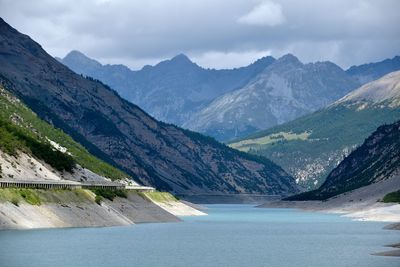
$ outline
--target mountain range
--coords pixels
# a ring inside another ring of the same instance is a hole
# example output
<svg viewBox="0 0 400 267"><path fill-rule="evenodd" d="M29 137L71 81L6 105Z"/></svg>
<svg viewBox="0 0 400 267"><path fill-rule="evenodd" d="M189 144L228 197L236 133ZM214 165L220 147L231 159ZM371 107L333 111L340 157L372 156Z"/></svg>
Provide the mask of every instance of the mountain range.
<svg viewBox="0 0 400 267"><path fill-rule="evenodd" d="M264 158L250 155L230 148L208 137L172 125L157 121L137 106L121 98L117 92L95 79L78 75L49 55L27 35L23 35L0 19L0 83L29 107L41 118L68 134L93 154L108 163L123 170L134 179L148 185L180 195L255 193L259 194L288 195L299 191L294 179L281 168L269 160ZM186 64L184 58L182 64Z"/></svg>
<svg viewBox="0 0 400 267"><path fill-rule="evenodd" d="M266 156L279 164L295 177L297 182L309 189L319 187L333 168L339 164L341 160L358 146L379 126L386 123L392 123L400 118L400 71L390 73L379 79L366 84L325 108L308 115L303 116L290 122L262 131L240 140L230 143L231 147L259 155Z"/></svg>
<svg viewBox="0 0 400 267"><path fill-rule="evenodd" d="M180 54L169 60L163 61L154 66L148 65L137 71L133 71L123 65L103 65L77 51L72 51L63 58L58 60L77 73L98 79L117 91L123 97L139 106L159 120L181 126L185 122L196 112L200 110L216 98L232 90L242 87L253 77L274 61L273 57L264 57L246 67L228 70L205 69L192 62L186 55Z"/></svg>
<svg viewBox="0 0 400 267"><path fill-rule="evenodd" d="M382 61L374 63L370 63L357 66L352 66L345 72L357 79L359 83L364 84L377 79L385 75L386 74L400 69L400 56L396 56L391 59L386 59Z"/></svg>
<svg viewBox="0 0 400 267"><path fill-rule="evenodd" d="M310 113L331 103L357 87L358 83L354 82L340 67L330 62L321 62L305 64L301 63L295 56L288 54L278 59L266 68L243 87L220 97L196 114L182 126L213 136L221 140L226 140L250 134L258 130L265 129L294 119L302 115Z"/></svg>
<svg viewBox="0 0 400 267"><path fill-rule="evenodd" d="M400 69L399 57L365 65L353 66L346 71L329 61L304 64L291 54L286 55L278 59L271 57L264 57L246 67L225 70L205 69L192 62L188 57L182 54L153 66L145 66L142 70L134 71L122 65L103 65L77 51L72 51L64 59L57 59L77 73L89 76L100 80L119 92L121 96L138 105L157 119L203 133L222 141L243 137L252 133L286 122L324 107L365 83L378 78L392 71Z"/></svg>

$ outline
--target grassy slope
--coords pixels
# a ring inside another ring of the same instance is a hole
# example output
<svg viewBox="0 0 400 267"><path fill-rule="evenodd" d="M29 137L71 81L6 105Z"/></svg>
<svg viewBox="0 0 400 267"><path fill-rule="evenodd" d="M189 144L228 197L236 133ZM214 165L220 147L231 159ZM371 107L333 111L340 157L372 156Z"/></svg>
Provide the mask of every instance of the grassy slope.
<svg viewBox="0 0 400 267"><path fill-rule="evenodd" d="M46 137L66 148L72 155L74 160L83 167L88 169L100 175L113 179L120 179L128 176L123 172L100 160L92 155L82 146L76 142L69 136L62 131L43 121L39 117L2 87L0 85L0 121L2 121L4 125L9 124L10 118L14 118L19 125L19 131L22 135L34 140L38 141L43 144L48 145ZM15 134L10 133L10 131L3 127L0 130L3 136L7 136L7 138L0 139L3 150L4 148L9 153L15 149L28 148L28 150L33 150L24 142L16 142Z"/></svg>
<svg viewBox="0 0 400 267"><path fill-rule="evenodd" d="M173 195L167 192L160 192L157 191L153 192L141 192L139 193L140 195L153 201L162 203L167 202L174 202L179 201Z"/></svg>
<svg viewBox="0 0 400 267"><path fill-rule="evenodd" d="M391 123L400 117L400 109L380 108L380 107L368 109L358 110L354 108L341 106L334 106L314 113L276 127L260 132L241 140L234 141L230 145L239 149L245 148L251 153L262 155L269 158L290 172L293 172L291 168L304 168L305 165L317 159L327 162L334 152L340 155L344 149L348 149L361 144L378 126L387 123ZM288 133L288 136L300 135L306 132L312 133L303 139L297 138L288 139L282 138L278 139L274 142L269 142L266 144L259 144L247 145L253 141L262 138L266 139L279 133ZM320 185L324 180L326 176L336 165L337 161L333 160L322 173L317 176ZM246 146L240 146L240 142L247 142ZM305 185L312 189L312 185L306 183Z"/></svg>
<svg viewBox="0 0 400 267"><path fill-rule="evenodd" d="M88 190L81 189L67 190L59 190L53 189L49 190L37 189L28 189L6 188L2 188L0 191L0 202L10 202L15 205L19 205L21 203L25 203L33 205L40 205L46 203L81 203L83 202L94 203L94 197L92 193Z"/></svg>

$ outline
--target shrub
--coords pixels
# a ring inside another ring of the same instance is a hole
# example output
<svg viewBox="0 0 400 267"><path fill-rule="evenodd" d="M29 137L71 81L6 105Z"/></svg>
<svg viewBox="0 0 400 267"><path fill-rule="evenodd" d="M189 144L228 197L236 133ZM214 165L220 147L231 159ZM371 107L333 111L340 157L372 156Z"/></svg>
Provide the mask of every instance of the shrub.
<svg viewBox="0 0 400 267"><path fill-rule="evenodd" d="M101 205L101 203L103 199L100 195L96 195L95 200L95 202L99 205Z"/></svg>
<svg viewBox="0 0 400 267"><path fill-rule="evenodd" d="M115 190L116 197L117 196L123 198L127 198L128 196L126 191L124 190Z"/></svg>
<svg viewBox="0 0 400 267"><path fill-rule="evenodd" d="M392 192L384 196L383 201L385 203L400 203L400 190L398 191Z"/></svg>
<svg viewBox="0 0 400 267"><path fill-rule="evenodd" d="M92 189L92 191L97 195L95 196L100 196L104 198L108 199L112 202L115 197L127 198L127 194L126 191L119 189Z"/></svg>
<svg viewBox="0 0 400 267"><path fill-rule="evenodd" d="M66 171L71 172L75 165L75 160L69 155L53 149L53 148L49 143L45 142L41 142L32 137L32 136L22 128L19 128L13 125L9 122L0 119L0 148L10 155L16 155L18 150L23 150L27 152L31 152L36 157L43 160L50 165L56 169L60 171Z"/></svg>
<svg viewBox="0 0 400 267"><path fill-rule="evenodd" d="M20 196L29 204L34 205L41 205L41 200L39 196L35 193L34 192L33 190L29 189L20 189L19 192Z"/></svg>
<svg viewBox="0 0 400 267"><path fill-rule="evenodd" d="M11 200L11 203L18 207L19 205L19 199L17 197L13 197Z"/></svg>

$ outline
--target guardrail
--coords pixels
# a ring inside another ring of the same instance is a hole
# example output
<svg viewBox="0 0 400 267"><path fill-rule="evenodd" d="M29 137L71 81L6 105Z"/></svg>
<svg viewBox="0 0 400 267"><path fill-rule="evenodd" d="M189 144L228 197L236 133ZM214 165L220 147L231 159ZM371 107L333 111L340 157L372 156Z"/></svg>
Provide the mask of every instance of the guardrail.
<svg viewBox="0 0 400 267"><path fill-rule="evenodd" d="M79 182L64 180L9 180L0 179L0 188L21 188L44 189L77 189L81 188L86 189L112 189L114 190L119 189L123 189L141 191L155 191L155 188L147 186L133 185L126 185L121 183L111 182L100 182L96 181L88 182Z"/></svg>

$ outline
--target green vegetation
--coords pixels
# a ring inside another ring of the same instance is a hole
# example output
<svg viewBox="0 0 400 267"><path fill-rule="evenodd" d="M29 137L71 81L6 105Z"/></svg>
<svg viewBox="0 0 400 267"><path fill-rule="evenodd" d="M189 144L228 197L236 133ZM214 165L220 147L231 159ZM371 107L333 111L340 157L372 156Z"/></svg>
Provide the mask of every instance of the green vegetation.
<svg viewBox="0 0 400 267"><path fill-rule="evenodd" d="M41 201L39 195L38 197L38 192L35 192L35 190L27 189L20 189L9 188L5 189L0 189L0 201L8 201L12 203L17 206L22 202L25 202L32 205L41 205Z"/></svg>
<svg viewBox="0 0 400 267"><path fill-rule="evenodd" d="M43 190L45 189L30 189L8 188L0 188L0 201L5 202L10 202L17 206L22 202L33 205L40 205L44 203L81 203L85 202L89 203L93 203L93 196L88 190L78 189L71 190L53 189Z"/></svg>
<svg viewBox="0 0 400 267"><path fill-rule="evenodd" d="M34 205L41 205L41 200L38 194L32 190L26 189L20 189L19 192L20 195L24 200L26 202L29 204Z"/></svg>
<svg viewBox="0 0 400 267"><path fill-rule="evenodd" d="M93 191L96 195L96 197L99 196L102 198L108 199L111 201L113 201L115 197L127 198L127 194L126 190L118 189L94 189L90 190ZM103 199L97 198L96 202L97 204L97 200L101 201Z"/></svg>
<svg viewBox="0 0 400 267"><path fill-rule="evenodd" d="M400 190L394 192L392 192L384 196L383 200L381 200L385 203L400 203Z"/></svg>
<svg viewBox="0 0 400 267"><path fill-rule="evenodd" d="M297 178L296 174L304 175L304 172L309 172L308 175L313 177L320 182L316 185L321 185L329 173L343 157L343 150L351 150L362 143L377 127L386 123L392 123L400 118L400 109L381 106L362 109L357 109L357 106L345 106L340 105L327 108L299 118L295 120L257 133L245 138L234 141L229 144L231 147L243 148L242 144L246 144L245 149L250 153L266 157L281 166ZM304 133L309 133L306 138L280 138L276 140L273 139L283 133L289 134L290 137L300 136L305 137ZM302 184L309 189L313 189L316 187L311 179ZM309 170L312 164L323 169L317 173ZM321 167L321 163L326 164Z"/></svg>
<svg viewBox="0 0 400 267"><path fill-rule="evenodd" d="M155 202L161 202L159 203L170 202L175 202L179 200L176 198L171 194L167 192L161 192L155 191L153 192L139 192L139 196L140 195L145 198L147 198Z"/></svg>
<svg viewBox="0 0 400 267"><path fill-rule="evenodd" d="M255 146L259 146L277 143L285 141L300 140L307 140L311 133L309 132L304 132L299 134L290 132L278 132L280 133L275 133L265 136L257 138L252 139L248 139L236 142L229 145L230 147L241 150L242 151L246 151L246 152Z"/></svg>
<svg viewBox="0 0 400 267"><path fill-rule="evenodd" d="M361 187L366 186L378 181L383 177L388 178L393 176L400 167L400 156L398 152L400 151L400 121L393 124L381 126L370 136L365 140L365 142L344 159L340 163L329 175L324 183L318 189L289 197L288 200L324 200L332 197ZM393 201L400 200L400 191L388 195L385 201Z"/></svg>
<svg viewBox="0 0 400 267"><path fill-rule="evenodd" d="M82 189L75 189L71 190L65 189L52 189L48 190L34 190L38 192L40 198L43 203L84 203L84 202L88 203L92 203L94 197L92 193L88 190Z"/></svg>
<svg viewBox="0 0 400 267"><path fill-rule="evenodd" d="M114 180L128 177L125 173L91 155L83 146L76 142L68 135L37 117L38 116L13 96L0 85L0 148L7 153L14 154L21 149L31 153L37 157L45 161L54 167L59 170L67 170L71 167L72 161L98 174ZM67 151L73 156L71 157L64 153L59 152L52 148L48 140L52 140L63 147L67 148ZM11 124L10 119L14 122Z"/></svg>
<svg viewBox="0 0 400 267"><path fill-rule="evenodd" d="M18 207L19 205L19 199L17 197L13 197L11 200L11 203Z"/></svg>
<svg viewBox="0 0 400 267"><path fill-rule="evenodd" d="M52 148L52 146L48 143L42 143L38 141L31 136L26 132L19 127L12 125L11 123L0 118L0 148L5 152L12 155L16 155L18 150L26 152L33 155L38 158L43 160L56 169L60 171L67 171L71 172L75 165L74 159L69 155L61 152Z"/></svg>
<svg viewBox="0 0 400 267"><path fill-rule="evenodd" d="M103 199L100 195L96 195L95 200L95 202L99 205L101 205L101 203L103 200Z"/></svg>

